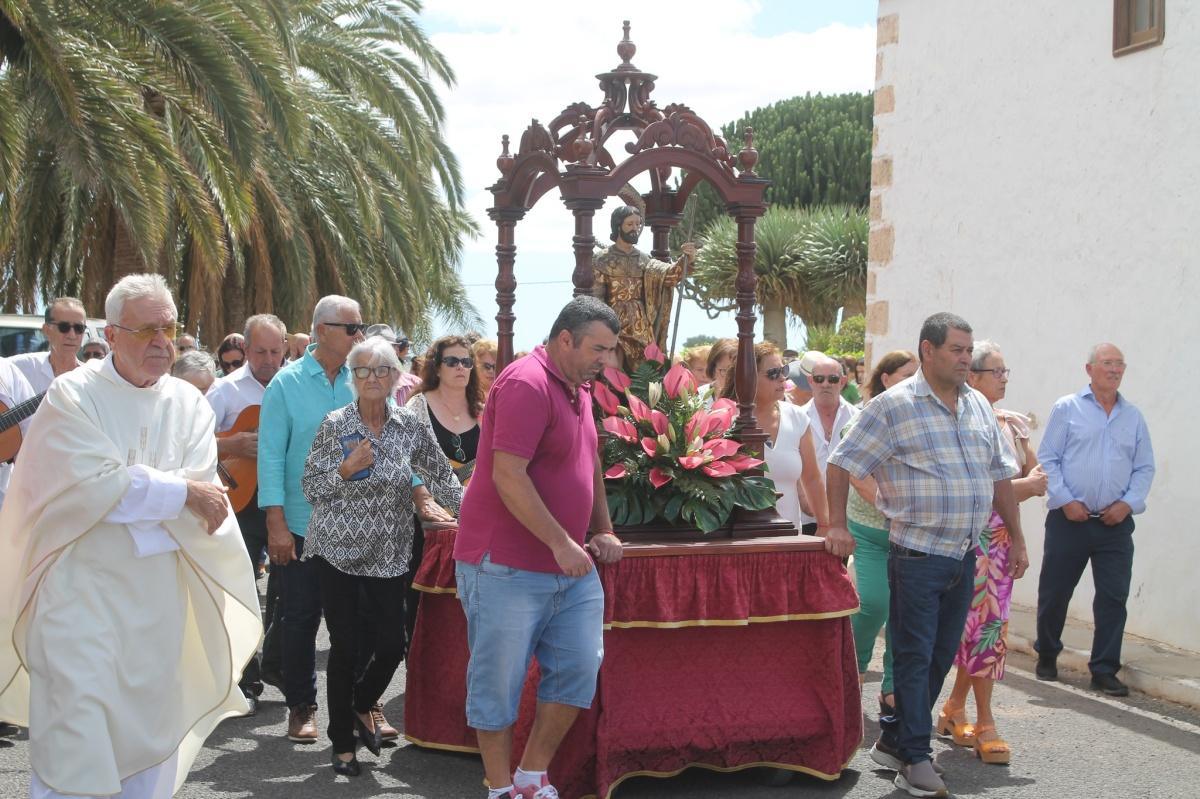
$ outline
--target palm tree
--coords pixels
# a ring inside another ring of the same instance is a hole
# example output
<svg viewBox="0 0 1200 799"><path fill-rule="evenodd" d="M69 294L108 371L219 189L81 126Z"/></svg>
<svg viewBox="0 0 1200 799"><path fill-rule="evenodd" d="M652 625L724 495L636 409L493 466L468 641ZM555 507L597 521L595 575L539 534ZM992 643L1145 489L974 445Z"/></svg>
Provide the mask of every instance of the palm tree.
<svg viewBox="0 0 1200 799"><path fill-rule="evenodd" d="M813 208L802 244L802 268L807 276L806 282L816 304L828 308L844 307L844 318L865 313L869 224L867 215L859 209L847 206L834 205Z"/></svg>

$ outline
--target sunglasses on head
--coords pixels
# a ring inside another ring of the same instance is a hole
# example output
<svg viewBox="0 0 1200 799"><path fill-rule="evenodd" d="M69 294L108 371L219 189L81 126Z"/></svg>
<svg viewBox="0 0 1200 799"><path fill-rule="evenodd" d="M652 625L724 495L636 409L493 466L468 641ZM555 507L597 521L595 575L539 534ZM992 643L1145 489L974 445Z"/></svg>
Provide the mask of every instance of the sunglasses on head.
<svg viewBox="0 0 1200 799"><path fill-rule="evenodd" d="M64 321L56 321L52 320L48 323L56 328L60 333L65 334L72 331L79 335L83 335L86 330L86 325L82 323L71 323Z"/></svg>
<svg viewBox="0 0 1200 799"><path fill-rule="evenodd" d="M809 378L813 383L820 384L827 382L834 386L841 381L841 375L814 375Z"/></svg>
<svg viewBox="0 0 1200 799"><path fill-rule="evenodd" d="M363 323L349 323L328 322L324 323L327 326L339 327L343 328L347 336L353 336L365 330L367 325Z"/></svg>
<svg viewBox="0 0 1200 799"><path fill-rule="evenodd" d="M167 338L174 341L178 330L178 326L175 322L168 325L135 329L109 322L109 326L128 332L134 338L143 342L148 342L154 339L157 334L161 332ZM195 349L193 347L180 349Z"/></svg>
<svg viewBox="0 0 1200 799"><path fill-rule="evenodd" d="M474 365L473 359L469 357L445 356L439 359L440 364L454 368L461 366L465 369L472 369Z"/></svg>
<svg viewBox="0 0 1200 799"><path fill-rule="evenodd" d="M236 359L227 361L222 359L222 365L227 369L231 370L239 368L244 364L244 359Z"/></svg>
<svg viewBox="0 0 1200 799"><path fill-rule="evenodd" d="M383 378L388 376L393 368L389 365L380 365L375 367L363 366L353 367L351 370L355 378L364 380L368 378L373 374L377 378Z"/></svg>
<svg viewBox="0 0 1200 799"><path fill-rule="evenodd" d="M768 380L775 381L784 378L786 375L788 370L786 366L777 367L766 369L765 375Z"/></svg>

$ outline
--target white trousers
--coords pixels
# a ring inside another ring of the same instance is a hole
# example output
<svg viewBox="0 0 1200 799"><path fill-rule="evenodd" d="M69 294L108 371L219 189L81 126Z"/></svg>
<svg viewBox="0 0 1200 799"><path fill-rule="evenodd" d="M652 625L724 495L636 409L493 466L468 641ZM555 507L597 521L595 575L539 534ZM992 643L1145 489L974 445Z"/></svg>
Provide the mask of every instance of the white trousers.
<svg viewBox="0 0 1200 799"><path fill-rule="evenodd" d="M137 773L121 781L121 792L107 797L85 797L73 794L61 794L51 789L44 784L35 772L31 776L30 799L171 799L176 775L178 752L160 764Z"/></svg>

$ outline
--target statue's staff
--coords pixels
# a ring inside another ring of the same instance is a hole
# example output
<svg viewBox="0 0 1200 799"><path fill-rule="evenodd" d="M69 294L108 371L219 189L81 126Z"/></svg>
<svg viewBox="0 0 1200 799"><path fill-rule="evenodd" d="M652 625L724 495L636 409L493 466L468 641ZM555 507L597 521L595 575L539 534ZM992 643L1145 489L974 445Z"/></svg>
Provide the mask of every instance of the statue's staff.
<svg viewBox="0 0 1200 799"><path fill-rule="evenodd" d="M684 296L685 286L688 275L688 268L692 261L685 252L681 278L678 286L679 292L676 303L671 340L668 358L668 364L672 361L674 357L680 320L681 309ZM694 226L695 214L693 214L685 240L690 243Z"/></svg>

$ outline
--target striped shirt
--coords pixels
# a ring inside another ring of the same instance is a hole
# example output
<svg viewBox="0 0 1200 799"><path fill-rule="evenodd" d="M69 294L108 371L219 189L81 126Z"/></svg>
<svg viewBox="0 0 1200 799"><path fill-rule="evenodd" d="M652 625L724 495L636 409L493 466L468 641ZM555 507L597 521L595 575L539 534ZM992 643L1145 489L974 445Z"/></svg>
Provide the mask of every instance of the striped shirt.
<svg viewBox="0 0 1200 799"><path fill-rule="evenodd" d="M1090 385L1080 392L1060 398L1053 407L1037 454L1048 479L1048 508L1055 509L1077 500L1091 512L1101 512L1116 501L1125 501L1135 514L1142 513L1155 472L1154 457L1148 428L1140 411L1119 394L1112 413L1108 414L1096 399Z"/></svg>
<svg viewBox="0 0 1200 799"><path fill-rule="evenodd" d="M930 554L961 559L975 543L990 518L995 482L1016 476L1019 470L1005 447L995 415L982 394L964 385L960 389L956 410L951 410L933 393L921 370L869 402L831 455L828 463L841 467L858 480L873 474L879 487L879 508L890 521L890 540L895 544Z"/></svg>

